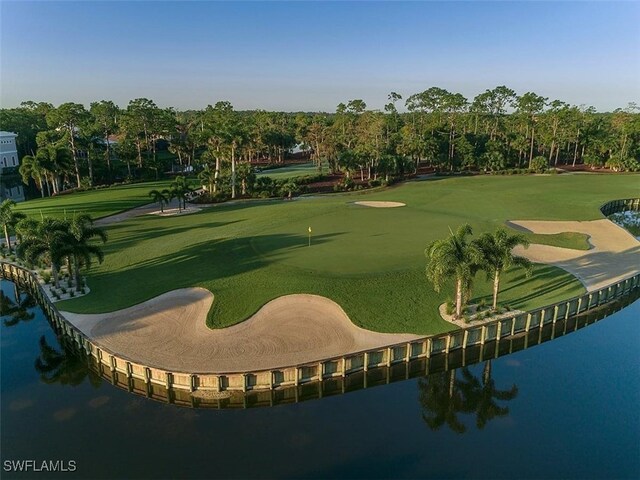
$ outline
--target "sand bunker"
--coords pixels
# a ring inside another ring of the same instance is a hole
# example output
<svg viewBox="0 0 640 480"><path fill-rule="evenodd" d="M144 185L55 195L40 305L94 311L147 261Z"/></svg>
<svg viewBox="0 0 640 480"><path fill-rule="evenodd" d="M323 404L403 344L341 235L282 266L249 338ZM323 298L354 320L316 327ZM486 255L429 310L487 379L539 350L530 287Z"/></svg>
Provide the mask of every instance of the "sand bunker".
<svg viewBox="0 0 640 480"><path fill-rule="evenodd" d="M185 208L180 209L176 207L167 209L166 207L163 211L158 210L146 213L152 215L163 216L172 216L185 215L198 212L202 208L191 205L189 205Z"/></svg>
<svg viewBox="0 0 640 480"><path fill-rule="evenodd" d="M356 201L358 202L353 202L354 204L368 207L379 208L393 208L406 206L406 204L400 202L382 201Z"/></svg>
<svg viewBox="0 0 640 480"><path fill-rule="evenodd" d="M206 316L213 302L213 295L207 290L199 288L186 288L172 291L135 306L111 313L86 315L62 312L64 316L94 341L119 355L135 362L175 371L225 373L277 368L302 363L319 361L326 358L420 338L410 334L384 334L368 331L354 325L339 305L324 297L302 294L284 296L269 302L249 319L235 326L213 330L205 325Z"/></svg>
<svg viewBox="0 0 640 480"><path fill-rule="evenodd" d="M610 221L605 219L591 221L514 221L508 223L515 228L541 234L553 234L565 232L575 232L589 235L589 242L592 247L589 251L569 249L537 244L533 244L527 249L520 247L515 248L513 253L529 258L532 262L551 264L562 268L577 277L584 285L589 292L597 290L615 282L636 274L640 272L640 242L633 237L629 232Z"/></svg>

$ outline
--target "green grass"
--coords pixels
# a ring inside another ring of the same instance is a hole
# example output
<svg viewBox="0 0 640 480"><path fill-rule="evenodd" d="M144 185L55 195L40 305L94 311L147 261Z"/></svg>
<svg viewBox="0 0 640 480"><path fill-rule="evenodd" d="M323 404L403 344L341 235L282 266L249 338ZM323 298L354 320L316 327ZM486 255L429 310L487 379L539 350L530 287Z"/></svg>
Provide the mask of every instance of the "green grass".
<svg viewBox="0 0 640 480"><path fill-rule="evenodd" d="M526 238L533 244L542 244L577 250L590 250L589 236L583 233L571 232L562 232L564 233L552 234L545 234L525 233Z"/></svg>
<svg viewBox="0 0 640 480"><path fill-rule="evenodd" d="M293 179L307 176L316 175L319 173L317 167L313 162L293 165L288 167L284 167L266 170L257 174L258 177L270 177L274 179ZM325 165L323 172L327 173L327 168Z"/></svg>
<svg viewBox="0 0 640 480"><path fill-rule="evenodd" d="M424 249L429 242L447 235L450 229L468 221L476 233L492 230L508 220L589 220L602 218L598 206L609 200L637 195L640 176L596 176L561 175L545 177L475 177L439 179L412 182L383 190L298 199L294 201L269 200L220 205L181 217L138 217L110 227L105 262L88 272L91 295L60 303L62 309L82 313L111 311L130 306L176 288L201 285L216 295L207 323L213 327L227 326L244 320L270 300L290 293L311 293L326 296L341 305L356 325L382 332L438 333L452 328L437 315L437 306L454 293L450 284L440 293L434 292L424 275ZM553 266L537 265L532 278L526 279L520 271L508 272L503 279L500 302L515 308L529 309L583 293L585 289L573 276ZM407 207L391 209L373 209L352 204L358 200L385 200L405 202ZM473 295L486 297L491 291L484 275L477 276ZM549 244L568 242L567 238L546 236ZM307 227L313 228L312 247L307 246Z"/></svg>
<svg viewBox="0 0 640 480"><path fill-rule="evenodd" d="M59 217L76 213L89 213L95 219L121 212L151 202L148 194L150 190L168 188L172 181L166 180L131 184L73 193L53 197L34 199L19 203L15 210L37 218L41 215Z"/></svg>

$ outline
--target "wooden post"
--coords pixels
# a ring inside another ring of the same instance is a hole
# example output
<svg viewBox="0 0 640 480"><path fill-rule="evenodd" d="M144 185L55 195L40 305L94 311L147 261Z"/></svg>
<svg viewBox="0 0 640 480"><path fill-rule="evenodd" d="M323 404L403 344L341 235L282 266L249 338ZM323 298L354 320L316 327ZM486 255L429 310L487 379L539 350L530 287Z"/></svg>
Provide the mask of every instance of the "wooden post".
<svg viewBox="0 0 640 480"><path fill-rule="evenodd" d="M558 317L558 310L559 310L557 305L555 306L554 307L553 322L554 326L556 322Z"/></svg>
<svg viewBox="0 0 640 480"><path fill-rule="evenodd" d="M242 391L244 392L248 391L247 390L248 377L246 373L243 373L242 376Z"/></svg>
<svg viewBox="0 0 640 480"><path fill-rule="evenodd" d="M126 370L127 376L128 378L132 378L132 366L130 362L126 362Z"/></svg>
<svg viewBox="0 0 640 480"><path fill-rule="evenodd" d="M567 302L566 305L565 320L567 320L569 318L570 314L570 308L571 302Z"/></svg>
<svg viewBox="0 0 640 480"><path fill-rule="evenodd" d="M114 356L112 355L109 356L110 364L110 369L113 371L117 370L116 369L116 360Z"/></svg>
<svg viewBox="0 0 640 480"><path fill-rule="evenodd" d="M196 384L196 375L192 374L190 377L190 391L193 392L197 389Z"/></svg>
<svg viewBox="0 0 640 480"><path fill-rule="evenodd" d="M364 352L363 357L363 366L364 372L367 372L368 370L368 363L369 359L368 356L368 352ZM366 375L365 376L366 378Z"/></svg>
<svg viewBox="0 0 640 480"><path fill-rule="evenodd" d="M150 383L151 379L151 376L150 369L147 367L146 366L144 370L145 374L145 381L146 383Z"/></svg>
<svg viewBox="0 0 640 480"><path fill-rule="evenodd" d="M321 362L319 362L317 367L318 371L318 381L321 382L323 381L323 373L324 375L323 368L323 363Z"/></svg>
<svg viewBox="0 0 640 480"><path fill-rule="evenodd" d="M498 341L499 340L501 336L502 322L500 319L497 323L496 328L496 341Z"/></svg>
<svg viewBox="0 0 640 480"><path fill-rule="evenodd" d="M445 354L448 354L449 352L451 339L451 335L449 333L446 337L445 346Z"/></svg>
<svg viewBox="0 0 640 480"><path fill-rule="evenodd" d="M481 331L480 344L483 346L485 343L487 327L484 325L482 326L481 327Z"/></svg>
<svg viewBox="0 0 640 480"><path fill-rule="evenodd" d="M273 390L275 386L275 373L274 371L270 371L270 390ZM273 395L271 398L273 399Z"/></svg>
<svg viewBox="0 0 640 480"><path fill-rule="evenodd" d="M409 363L411 356L411 344L409 341L406 346L405 362Z"/></svg>
<svg viewBox="0 0 640 480"><path fill-rule="evenodd" d="M583 300L581 296L578 300L576 314L579 314L581 309Z"/></svg>
<svg viewBox="0 0 640 480"><path fill-rule="evenodd" d="M342 360L341 376L344 378L346 375L346 357L343 357Z"/></svg>
<svg viewBox="0 0 640 480"><path fill-rule="evenodd" d="M525 325L525 332L527 332L528 333L530 329L532 316L533 315L529 314L528 313ZM544 308L541 312L541 318L543 318L544 312Z"/></svg>
<svg viewBox="0 0 640 480"><path fill-rule="evenodd" d="M469 333L467 329L465 329L463 335L463 341L462 345L463 351L466 349L468 340Z"/></svg>
<svg viewBox="0 0 640 480"><path fill-rule="evenodd" d="M387 357L386 366L390 368L391 362L392 348L390 347L388 347L387 350Z"/></svg>
<svg viewBox="0 0 640 480"><path fill-rule="evenodd" d="M295 381L294 383L296 387L299 385L300 370L299 367L295 367ZM297 394L296 396L296 402L297 400ZM297 389L296 390L297 392Z"/></svg>
<svg viewBox="0 0 640 480"><path fill-rule="evenodd" d="M429 359L431 355L432 349L432 339L430 336L427 340L426 345L426 358Z"/></svg>
<svg viewBox="0 0 640 480"><path fill-rule="evenodd" d="M587 310L590 310L592 307L593 294L591 293L589 293L588 299Z"/></svg>
<svg viewBox="0 0 640 480"><path fill-rule="evenodd" d="M166 389L168 390L171 388L172 382L172 374L169 372L165 372L166 379L165 380Z"/></svg>
<svg viewBox="0 0 640 480"><path fill-rule="evenodd" d="M516 316L512 317L511 327L510 334L512 336L513 336L515 332ZM528 315L530 315L529 313Z"/></svg>

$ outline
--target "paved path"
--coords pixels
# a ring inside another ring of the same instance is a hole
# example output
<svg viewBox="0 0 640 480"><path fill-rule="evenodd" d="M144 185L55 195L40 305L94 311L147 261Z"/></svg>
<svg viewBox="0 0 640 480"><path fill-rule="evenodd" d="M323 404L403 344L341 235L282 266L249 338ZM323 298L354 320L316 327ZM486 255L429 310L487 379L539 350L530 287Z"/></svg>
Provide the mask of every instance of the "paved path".
<svg viewBox="0 0 640 480"><path fill-rule="evenodd" d="M529 258L532 262L551 264L562 268L577 277L584 285L589 293L605 286L640 272L640 242L636 239L625 229L606 219L592 221L513 221L508 223L514 227L523 230L543 234L553 234L565 232L576 232L588 235L591 249L586 251L534 244L527 249L520 247L514 248L514 253Z"/></svg>
<svg viewBox="0 0 640 480"><path fill-rule="evenodd" d="M249 319L232 327L211 330L205 324L207 314L213 302L213 295L207 290L200 288L189 288L172 291L135 306L111 313L87 315L62 312L64 316L94 341L119 355L137 363L175 371L209 373L229 373L271 369L322 360L331 357L416 339L420 336L406 334L384 334L368 331L354 325L339 305L325 297L303 294L283 296L268 303Z"/></svg>

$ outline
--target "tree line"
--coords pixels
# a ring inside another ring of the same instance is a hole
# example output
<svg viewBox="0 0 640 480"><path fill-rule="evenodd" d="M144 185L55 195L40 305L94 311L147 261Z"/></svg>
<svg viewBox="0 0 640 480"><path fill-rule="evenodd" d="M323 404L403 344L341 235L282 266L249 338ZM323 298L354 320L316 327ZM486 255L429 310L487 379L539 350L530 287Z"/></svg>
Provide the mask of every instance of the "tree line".
<svg viewBox="0 0 640 480"><path fill-rule="evenodd" d="M507 86L498 86L469 100L461 94L434 87L406 97L392 91L383 110L370 110L361 98L340 103L333 113L292 113L263 111L235 111L230 102L222 101L198 111L177 111L172 108L161 108L148 98L132 99L124 109L107 100L91 103L88 109L82 104L68 102L55 107L49 103L24 102L17 108L0 110L0 123L3 129L18 133L17 144L22 163L20 173L24 182L33 182L43 196L60 193L63 189L112 183L127 178L155 178L174 164L183 170L208 170L211 189L229 188L232 198L248 188L241 181L256 163L281 163L296 145L317 164L320 171L326 166L331 173L342 173L347 180L352 178L384 180L416 171L422 165L443 171L496 171L513 168L526 169L584 164L594 167L606 167L616 171L640 170L640 109L633 103L612 112L598 113L593 107L575 106L530 92L519 95Z"/></svg>

